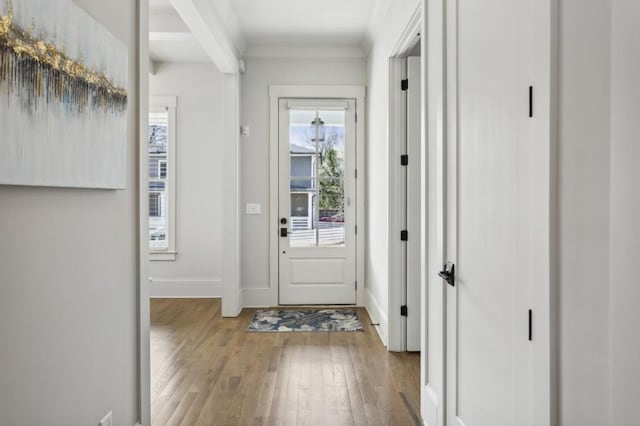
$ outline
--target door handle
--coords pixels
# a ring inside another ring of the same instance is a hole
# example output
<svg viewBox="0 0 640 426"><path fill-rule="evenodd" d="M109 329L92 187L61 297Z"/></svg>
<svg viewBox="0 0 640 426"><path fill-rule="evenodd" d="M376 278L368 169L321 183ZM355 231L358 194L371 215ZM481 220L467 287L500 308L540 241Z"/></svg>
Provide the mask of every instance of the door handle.
<svg viewBox="0 0 640 426"><path fill-rule="evenodd" d="M454 286L455 286L455 266L452 262L448 262L444 265L443 266L443 270L439 272L439 276L445 280L449 285Z"/></svg>
<svg viewBox="0 0 640 426"><path fill-rule="evenodd" d="M283 237L287 237L288 235L288 228L284 227L285 228L280 228L280 236Z"/></svg>

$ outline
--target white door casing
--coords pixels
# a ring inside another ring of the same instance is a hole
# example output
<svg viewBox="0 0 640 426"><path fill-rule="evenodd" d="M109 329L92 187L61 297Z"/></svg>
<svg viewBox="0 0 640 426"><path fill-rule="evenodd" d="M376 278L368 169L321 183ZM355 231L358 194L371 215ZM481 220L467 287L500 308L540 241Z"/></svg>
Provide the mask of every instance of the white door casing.
<svg viewBox="0 0 640 426"><path fill-rule="evenodd" d="M356 178L356 140L355 99L325 100L279 99L279 218L279 300L279 304L356 304L356 209L357 201ZM330 175L326 173L330 153L338 159L340 173ZM328 198L336 199L336 188L342 186L344 195L340 206L327 202ZM327 133L326 137L318 138L321 126L311 126L311 122L317 121Z"/></svg>
<svg viewBox="0 0 640 426"><path fill-rule="evenodd" d="M357 188L356 212L358 229L356 241L356 279L358 283L358 288L356 292L356 303L359 307L364 305L365 297L364 284L365 266L364 261L366 228L365 203L366 199L365 194L366 167L365 160L365 110L366 90L365 86L347 85L269 85L269 92L269 197L269 268L268 287L257 289L245 289L242 294L246 306L277 306L279 302L279 242L280 223L278 187L279 183L279 99L355 99L355 107L357 122L356 128Z"/></svg>

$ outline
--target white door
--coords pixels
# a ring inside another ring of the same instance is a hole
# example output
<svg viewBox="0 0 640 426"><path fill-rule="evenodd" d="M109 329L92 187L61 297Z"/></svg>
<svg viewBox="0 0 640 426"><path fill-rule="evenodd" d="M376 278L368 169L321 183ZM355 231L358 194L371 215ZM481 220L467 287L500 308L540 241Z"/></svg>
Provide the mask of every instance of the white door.
<svg viewBox="0 0 640 426"><path fill-rule="evenodd" d="M543 207L550 197L547 159L540 155L549 137L535 138L536 117L530 116L529 86L536 83L533 68L535 53L531 36L536 31L526 31L532 21L531 1L495 0L489 1L459 0L457 14L457 96L452 95L451 100L456 103L457 123L450 136L447 157L447 260L455 263L455 280L446 285L446 353L447 425L503 426L545 424L534 422L535 410L546 408L534 406L534 376L536 369L530 311L532 307L534 286L549 286L542 272L540 281L532 282L535 275L548 269L548 236L541 225L549 218ZM538 179L545 171L548 179Z"/></svg>
<svg viewBox="0 0 640 426"><path fill-rule="evenodd" d="M356 133L354 100L315 100L281 99L279 105L279 227L279 304L356 304Z"/></svg>
<svg viewBox="0 0 640 426"><path fill-rule="evenodd" d="M406 302L407 306L407 339L406 347L407 351L420 351L421 307L420 297L421 293L420 284L421 280L420 271L422 259L420 238L421 232L421 125L422 118L421 101L421 88L420 57L407 57L407 78L408 82L407 91L407 144L406 151L408 156L407 169L406 206L406 221L408 233L407 246Z"/></svg>

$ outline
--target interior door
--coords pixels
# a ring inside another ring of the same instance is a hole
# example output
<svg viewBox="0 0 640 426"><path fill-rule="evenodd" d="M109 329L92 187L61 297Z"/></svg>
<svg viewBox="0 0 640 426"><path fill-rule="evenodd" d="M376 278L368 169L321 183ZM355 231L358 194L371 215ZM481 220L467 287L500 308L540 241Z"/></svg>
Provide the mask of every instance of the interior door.
<svg viewBox="0 0 640 426"><path fill-rule="evenodd" d="M455 269L442 270L445 275L456 279L446 284L446 351L447 425L525 426L533 424L533 342L531 336L532 271L543 271L546 266L542 260L548 253L535 253L534 247L543 247L547 235L536 231L537 222L546 220L545 214L537 209L535 199L538 195L549 197L548 180L536 181L538 170L548 170L542 158L532 154L545 140L534 140L533 124L537 118L532 115L528 94L532 79L528 67L535 62L527 28L527 1L497 0L478 2L474 0L457 0L457 8L457 121L447 153L447 194L448 200L447 227L447 260L455 262ZM545 286L542 279L536 285Z"/></svg>
<svg viewBox="0 0 640 426"><path fill-rule="evenodd" d="M407 351L420 351L421 339L420 335L421 325L421 296L420 281L421 263L423 259L420 240L421 230L421 129L422 114L421 103L421 74L420 57L412 56L407 58L407 78L408 82L407 95L407 144L406 151L409 159L407 165L406 223L409 233L407 241L407 271L406 275L407 333L406 347Z"/></svg>
<svg viewBox="0 0 640 426"><path fill-rule="evenodd" d="M356 304L356 136L354 100L310 100L280 99L279 104L279 221L279 304Z"/></svg>

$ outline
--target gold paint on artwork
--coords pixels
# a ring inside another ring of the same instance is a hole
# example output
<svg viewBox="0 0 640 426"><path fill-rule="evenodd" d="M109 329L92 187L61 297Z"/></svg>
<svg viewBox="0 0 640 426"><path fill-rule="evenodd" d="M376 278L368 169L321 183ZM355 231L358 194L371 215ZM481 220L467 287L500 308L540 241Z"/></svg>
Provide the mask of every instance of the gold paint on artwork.
<svg viewBox="0 0 640 426"><path fill-rule="evenodd" d="M47 98L54 97L61 101L72 102L82 111L89 106L122 110L126 109L127 90L114 84L106 75L88 67L80 61L75 61L66 55L63 47L61 52L55 45L33 37L34 28L27 32L13 24L13 9L11 0L9 0L7 16L0 16L0 83L19 76L21 84L30 86L30 95L43 96L47 90Z"/></svg>

